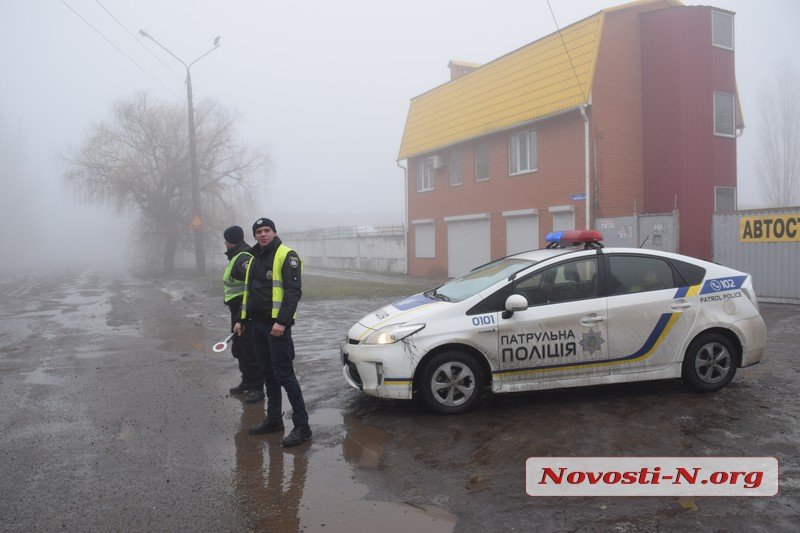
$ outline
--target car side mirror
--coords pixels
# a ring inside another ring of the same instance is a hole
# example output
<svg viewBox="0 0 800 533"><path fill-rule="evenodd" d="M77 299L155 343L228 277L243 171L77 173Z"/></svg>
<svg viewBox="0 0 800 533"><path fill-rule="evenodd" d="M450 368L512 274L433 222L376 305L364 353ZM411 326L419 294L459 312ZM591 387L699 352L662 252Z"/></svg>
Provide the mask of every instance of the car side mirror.
<svg viewBox="0 0 800 533"><path fill-rule="evenodd" d="M507 319L512 317L515 312L527 310L529 306L527 299L523 295L517 294L512 294L506 299L505 306L505 310L502 314L502 318Z"/></svg>

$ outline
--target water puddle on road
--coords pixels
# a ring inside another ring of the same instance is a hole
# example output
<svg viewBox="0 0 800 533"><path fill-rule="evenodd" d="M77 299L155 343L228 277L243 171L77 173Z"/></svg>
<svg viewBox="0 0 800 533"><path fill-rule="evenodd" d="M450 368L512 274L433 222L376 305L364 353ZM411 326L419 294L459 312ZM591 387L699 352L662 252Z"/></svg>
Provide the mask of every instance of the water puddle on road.
<svg viewBox="0 0 800 533"><path fill-rule="evenodd" d="M348 462L360 468L369 469L379 469L381 459L385 446L391 439L391 435L387 432L374 426L362 425L360 421L349 416L347 421L348 429L347 434L342 445L343 455Z"/></svg>
<svg viewBox="0 0 800 533"><path fill-rule="evenodd" d="M281 446L282 432L255 437L247 434L247 428L264 418L261 410L243 409L241 424L234 438L236 451L233 481L237 500L254 529L274 531L365 531L378 530L384 533L415 531L450 532L454 530L456 517L436 506L411 502L372 501L367 499L368 487L353 478L353 467L371 468L378 464L383 449L392 436L378 428L364 425L355 417L344 417L335 409L324 409L310 413L316 440L295 448L286 449ZM343 441L337 427L342 424L348 429ZM286 419L287 433L292 423ZM343 446L334 445L338 440Z"/></svg>
<svg viewBox="0 0 800 533"><path fill-rule="evenodd" d="M60 377L48 374L46 369L42 368L37 369L30 372L21 373L24 378L25 383L39 385L61 385L64 383L64 379Z"/></svg>

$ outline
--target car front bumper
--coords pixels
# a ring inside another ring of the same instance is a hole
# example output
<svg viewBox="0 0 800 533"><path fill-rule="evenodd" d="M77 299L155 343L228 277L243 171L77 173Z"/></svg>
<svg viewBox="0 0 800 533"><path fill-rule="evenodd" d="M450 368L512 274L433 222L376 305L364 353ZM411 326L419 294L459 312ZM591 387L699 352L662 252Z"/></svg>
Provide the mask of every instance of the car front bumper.
<svg viewBox="0 0 800 533"><path fill-rule="evenodd" d="M345 342L340 345L340 350L344 379L349 385L373 396L384 398L401 399L412 399L413 371L409 358L405 352L408 348L404 341L391 344L380 346L372 345L368 346L361 344L355 345Z"/></svg>

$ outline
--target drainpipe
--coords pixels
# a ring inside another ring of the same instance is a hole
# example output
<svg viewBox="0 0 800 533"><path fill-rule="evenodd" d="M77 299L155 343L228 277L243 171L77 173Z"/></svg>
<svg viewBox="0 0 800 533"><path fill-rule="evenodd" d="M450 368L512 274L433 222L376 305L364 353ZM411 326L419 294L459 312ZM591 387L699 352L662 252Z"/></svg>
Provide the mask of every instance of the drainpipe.
<svg viewBox="0 0 800 533"><path fill-rule="evenodd" d="M590 177L590 144L589 121L586 112L587 104L579 106L584 123L585 164L585 219L586 229L591 229L592 225L591 220L591 200Z"/></svg>
<svg viewBox="0 0 800 533"><path fill-rule="evenodd" d="M407 257L406 258L406 265L404 274L408 274L408 227L408 180L407 175L408 177L407 167L405 167L400 164L400 160L396 160L396 165L403 170L404 174L404 228L406 240Z"/></svg>

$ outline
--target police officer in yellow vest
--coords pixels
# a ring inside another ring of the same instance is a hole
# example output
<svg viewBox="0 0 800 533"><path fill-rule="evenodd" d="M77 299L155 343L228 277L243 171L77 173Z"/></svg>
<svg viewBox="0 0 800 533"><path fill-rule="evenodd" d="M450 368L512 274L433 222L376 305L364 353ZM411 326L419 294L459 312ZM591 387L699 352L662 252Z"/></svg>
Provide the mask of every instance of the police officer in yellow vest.
<svg viewBox="0 0 800 533"><path fill-rule="evenodd" d="M232 226L222 232L227 250L225 253L229 262L223 275L224 295L224 300L231 313L231 328L240 320L242 303L245 285L246 267L252 257L249 252L250 246L245 242L243 229L239 226ZM234 336L231 350L233 357L237 359L241 377L240 384L230 389L230 394L245 394L245 402L250 403L262 401L264 397L264 379L259 360L254 353L249 332L241 336Z"/></svg>
<svg viewBox="0 0 800 533"><path fill-rule="evenodd" d="M253 225L253 234L258 242L249 250L253 257L247 267L244 297L240 322L233 327L236 333L249 330L256 355L260 359L265 380L267 397L266 420L248 430L250 434L256 434L283 431L281 388L285 389L293 411L292 417L294 428L283 440L283 446L288 447L299 445L309 439L312 435L300 386L295 375L293 363L295 355L291 332L297 306L302 294L301 283L301 263L297 253L283 244L277 234L273 221L267 218L260 218Z"/></svg>

